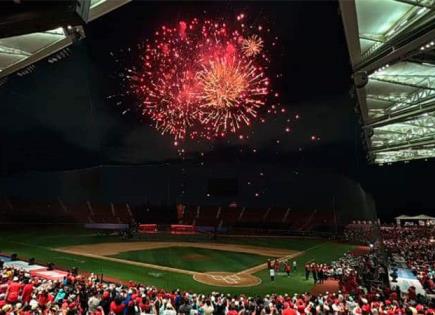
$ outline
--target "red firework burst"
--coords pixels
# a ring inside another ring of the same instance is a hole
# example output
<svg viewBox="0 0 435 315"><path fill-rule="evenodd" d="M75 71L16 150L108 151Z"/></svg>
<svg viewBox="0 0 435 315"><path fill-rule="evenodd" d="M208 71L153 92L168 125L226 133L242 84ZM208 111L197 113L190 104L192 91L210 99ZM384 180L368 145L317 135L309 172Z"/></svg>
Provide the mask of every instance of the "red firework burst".
<svg viewBox="0 0 435 315"><path fill-rule="evenodd" d="M201 21L197 19L188 22L182 21L175 26L163 26L154 33L154 37L146 41L143 51L139 52L141 65L127 69L126 77L128 84L127 88L139 99L140 115L150 118L157 129L163 134L170 134L178 141L188 138L192 139L199 138L211 139L230 133L235 133L244 126L249 126L258 115L259 109L267 104L267 99L271 92L268 78L265 73L269 59L262 50L264 41L258 35L247 31L239 16L236 23L215 22L211 20ZM258 28L253 28L258 32Z"/></svg>
<svg viewBox="0 0 435 315"><path fill-rule="evenodd" d="M202 92L200 95L200 119L202 124L207 125L211 124L213 127L213 131L219 134L230 132L234 133L244 125L249 126L252 119L256 118L258 109L265 105L265 97L268 93L268 79L264 78L264 74L249 61L242 59L218 59L205 66L203 71L200 72L198 77L201 83Z"/></svg>

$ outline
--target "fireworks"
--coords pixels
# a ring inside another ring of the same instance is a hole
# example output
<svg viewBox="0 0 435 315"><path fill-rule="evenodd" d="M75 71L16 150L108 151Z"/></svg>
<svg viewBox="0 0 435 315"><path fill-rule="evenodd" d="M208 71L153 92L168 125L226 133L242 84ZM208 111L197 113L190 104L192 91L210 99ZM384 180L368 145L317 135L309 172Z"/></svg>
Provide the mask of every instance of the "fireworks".
<svg viewBox="0 0 435 315"><path fill-rule="evenodd" d="M123 77L126 91L123 95L133 95L138 101L133 108L143 117L150 119L155 128L163 134L173 135L176 144L180 140L201 138L210 139L223 136L229 133L235 133L241 128L251 125L258 115L261 108L266 106L272 93L267 73L269 58L263 50L264 40L257 34L248 33L238 17L238 22L217 22L210 20L181 21L174 26L163 26L155 32L153 37L140 46L136 55L140 62L125 69Z"/></svg>
<svg viewBox="0 0 435 315"><path fill-rule="evenodd" d="M240 128L242 124L249 126L251 118L255 118L257 114L257 109L265 104L264 98L268 93L268 79L263 78L264 75L249 62L242 59L238 61L223 59L219 59L208 66L199 74L199 78L202 85L203 92L201 96L201 122L206 125L212 123L215 131L222 132L235 132Z"/></svg>
<svg viewBox="0 0 435 315"><path fill-rule="evenodd" d="M220 60L210 62L209 66L204 69L199 75L202 85L204 94L203 95L205 102L205 106L215 107L220 109L234 107L238 100L246 89L249 83L246 77L246 73L239 63L235 64L234 61L230 62L225 59L218 59Z"/></svg>
<svg viewBox="0 0 435 315"><path fill-rule="evenodd" d="M244 54L248 57L253 57L259 54L263 48L263 40L257 35L255 34L250 37L246 39L243 40L242 45L242 50Z"/></svg>

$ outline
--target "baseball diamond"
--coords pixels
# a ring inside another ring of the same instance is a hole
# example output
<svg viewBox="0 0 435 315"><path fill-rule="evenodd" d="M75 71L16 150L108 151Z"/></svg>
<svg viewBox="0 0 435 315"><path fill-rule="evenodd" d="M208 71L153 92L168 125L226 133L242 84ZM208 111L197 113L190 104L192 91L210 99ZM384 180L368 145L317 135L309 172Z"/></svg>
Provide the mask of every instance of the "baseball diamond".
<svg viewBox="0 0 435 315"><path fill-rule="evenodd" d="M270 248L257 246L232 244L208 243L170 242L133 242L129 243L121 242L116 243L106 243L83 245L72 246L54 249L55 251L72 254L129 264L185 274L192 275L194 280L205 284L228 287L242 287L255 286L261 283L261 279L253 275L267 268L266 261L255 266L247 266L249 267L234 273L221 271L201 272L196 272L191 270L159 265L133 260L117 258L119 255L132 253L140 251L150 251L158 249L163 249L174 250L174 248L180 248L188 252L190 248L204 249L222 252L222 254L228 256L228 252L243 254L249 253L269 257L274 257L282 261L295 258L303 252L274 248ZM191 262L192 255L188 255ZM202 260L207 256L201 256ZM159 253L164 255L166 253Z"/></svg>
<svg viewBox="0 0 435 315"><path fill-rule="evenodd" d="M338 258L355 246L321 239L310 239L250 236L224 237L214 241L200 240L196 237L182 236L155 235L152 240L120 240L118 236L96 234L91 231L75 228L47 228L43 229L32 228L25 232L0 231L0 247L5 255L18 251L21 257L34 257L38 263L54 263L58 268L69 269L75 266L84 272L92 272L117 281L138 281L170 289L175 287L203 291L244 292L248 294L257 294L263 292L285 292L290 286L293 290L303 292L311 290L313 283L305 280L302 268L291 271L289 278L284 271L284 262L297 262L297 266L303 266L306 262L317 261L330 261ZM274 282L270 280L267 264L268 259L280 261L280 269Z"/></svg>

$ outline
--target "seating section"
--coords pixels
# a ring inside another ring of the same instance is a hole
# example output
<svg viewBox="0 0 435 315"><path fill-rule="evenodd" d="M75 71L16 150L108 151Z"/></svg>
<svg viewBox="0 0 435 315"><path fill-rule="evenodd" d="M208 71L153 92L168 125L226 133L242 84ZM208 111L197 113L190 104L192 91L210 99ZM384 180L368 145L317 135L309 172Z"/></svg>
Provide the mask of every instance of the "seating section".
<svg viewBox="0 0 435 315"><path fill-rule="evenodd" d="M278 224L282 224L284 221L286 214L289 210L284 208L275 208L277 209L272 208L268 213L265 219L268 222Z"/></svg>
<svg viewBox="0 0 435 315"><path fill-rule="evenodd" d="M94 222L92 216L92 212L87 203L66 203L65 206L72 219L72 222L77 223L101 223L99 222Z"/></svg>
<svg viewBox="0 0 435 315"><path fill-rule="evenodd" d="M178 223L189 224L194 225L196 222L196 215L197 207L193 207L186 207L184 211L184 215L182 220Z"/></svg>
<svg viewBox="0 0 435 315"><path fill-rule="evenodd" d="M180 224L206 227L221 228L236 227L234 228L274 229L294 231L302 231L319 230L326 231L331 230L334 225L334 217L331 212L314 210L298 211L293 209L279 208L272 208L268 209L256 208L198 206L194 205L186 206L183 218L179 220L175 206L162 206L140 205L132 206L126 203L100 203L87 201L78 203L69 203L61 200L49 201L26 201L7 198L0 198L0 215L10 222L43 223L95 223L128 224L134 222L142 224L156 224L163 225Z"/></svg>
<svg viewBox="0 0 435 315"><path fill-rule="evenodd" d="M236 224L239 220L241 213L242 209L240 208L236 208L228 207L226 208L222 208L221 211L219 219L223 220L222 221L222 225L227 226L232 226Z"/></svg>
<svg viewBox="0 0 435 315"><path fill-rule="evenodd" d="M43 201L33 202L16 199L6 198L2 198L2 202L0 204L0 213L2 214L3 222L6 223L10 222L35 223L61 222L67 218L68 216L57 201Z"/></svg>
<svg viewBox="0 0 435 315"><path fill-rule="evenodd" d="M88 207L90 208L91 214L91 219L93 222L102 223L110 223L115 222L117 221L111 206L107 204L99 204L87 202Z"/></svg>
<svg viewBox="0 0 435 315"><path fill-rule="evenodd" d="M167 225L173 224L177 222L177 215L176 211L175 206L171 207L159 206L144 205L135 206L131 207L132 214L136 222L143 223L155 223Z"/></svg>
<svg viewBox="0 0 435 315"><path fill-rule="evenodd" d="M195 210L195 214L197 215L195 218L195 225L200 226L218 226L220 220L218 216L221 212L218 207L200 207Z"/></svg>
<svg viewBox="0 0 435 315"><path fill-rule="evenodd" d="M246 223L252 223L257 224L260 222L264 222L264 218L268 211L269 210L259 209L249 209L245 208L242 212L242 217L241 215L240 221Z"/></svg>
<svg viewBox="0 0 435 315"><path fill-rule="evenodd" d="M190 223L199 226L204 226L227 227L231 226L241 228L258 228L287 230L298 231L302 231L319 230L326 231L325 227L331 228L334 224L332 212L328 211L319 211L315 210L305 211L299 211L283 208L272 208L268 209L256 208L247 208L217 207L213 208L209 207L196 207L194 211L187 213L188 220L184 220L184 223ZM193 215L194 219L190 219Z"/></svg>
<svg viewBox="0 0 435 315"><path fill-rule="evenodd" d="M115 216L119 219L117 220L121 221L123 223L130 223L133 219L134 221L134 216L128 203L125 203L121 204L113 204Z"/></svg>

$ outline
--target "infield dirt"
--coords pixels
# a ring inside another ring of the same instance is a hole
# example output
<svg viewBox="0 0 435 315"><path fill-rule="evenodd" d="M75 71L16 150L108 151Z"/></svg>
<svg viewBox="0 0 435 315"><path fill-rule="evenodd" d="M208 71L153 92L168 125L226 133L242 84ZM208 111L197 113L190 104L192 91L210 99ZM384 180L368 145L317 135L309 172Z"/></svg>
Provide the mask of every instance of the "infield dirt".
<svg viewBox="0 0 435 315"><path fill-rule="evenodd" d="M109 257L123 252L145 250L172 247L192 247L254 254L269 257L279 257L279 260L292 259L303 253L301 252L285 249L261 247L250 245L227 244L221 243L204 243L182 242L114 242L112 243L103 243L71 246L53 249L60 252L112 261L126 264L146 267L164 271L174 272L192 275L194 280L208 285L230 287L244 287L255 286L261 283L262 280L252 274L256 273L267 268L266 262L236 273L222 272L198 272L170 267L146 263L111 257ZM199 257L194 258L199 259Z"/></svg>

